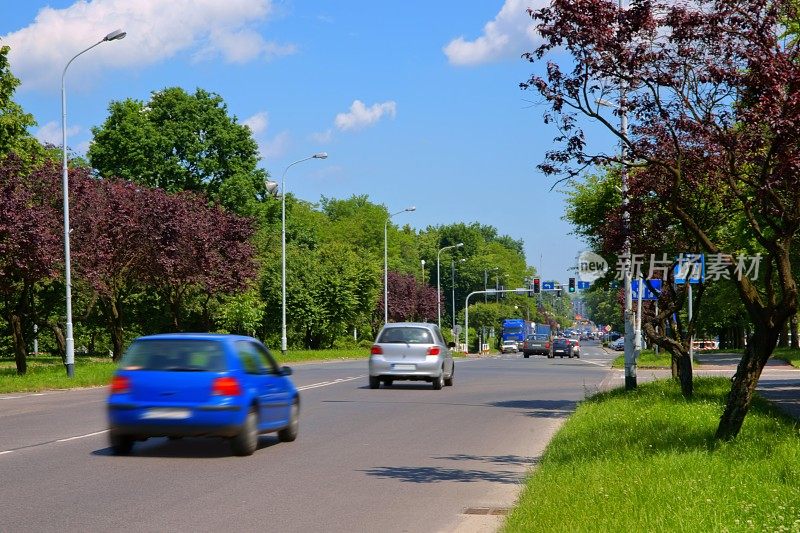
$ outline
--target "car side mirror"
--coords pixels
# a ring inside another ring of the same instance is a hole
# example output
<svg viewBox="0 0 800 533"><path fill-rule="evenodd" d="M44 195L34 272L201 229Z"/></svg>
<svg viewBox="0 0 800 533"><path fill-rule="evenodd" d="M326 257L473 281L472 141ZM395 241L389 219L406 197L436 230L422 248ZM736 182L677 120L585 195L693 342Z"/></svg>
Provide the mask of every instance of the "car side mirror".
<svg viewBox="0 0 800 533"><path fill-rule="evenodd" d="M289 376L293 374L293 371L291 367L287 366L282 366L281 369L280 374L283 376Z"/></svg>
<svg viewBox="0 0 800 533"><path fill-rule="evenodd" d="M456 347L456 343L451 341L451 342L448 343L448 348L454 348Z"/></svg>

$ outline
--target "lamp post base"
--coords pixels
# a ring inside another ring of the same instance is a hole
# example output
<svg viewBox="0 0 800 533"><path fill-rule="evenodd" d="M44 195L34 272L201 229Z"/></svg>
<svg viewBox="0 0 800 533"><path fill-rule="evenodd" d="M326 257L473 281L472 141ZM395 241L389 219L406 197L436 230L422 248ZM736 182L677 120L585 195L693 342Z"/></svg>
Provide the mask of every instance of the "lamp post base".
<svg viewBox="0 0 800 533"><path fill-rule="evenodd" d="M74 363L72 364L65 364L66 368L67 377L71 378L74 377Z"/></svg>

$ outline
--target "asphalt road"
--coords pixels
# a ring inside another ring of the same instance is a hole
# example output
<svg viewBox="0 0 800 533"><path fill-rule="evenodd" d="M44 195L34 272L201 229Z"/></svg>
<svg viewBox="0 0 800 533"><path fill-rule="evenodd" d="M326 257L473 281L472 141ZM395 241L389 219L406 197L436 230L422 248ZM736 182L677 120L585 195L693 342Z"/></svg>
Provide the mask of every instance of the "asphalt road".
<svg viewBox="0 0 800 533"><path fill-rule="evenodd" d="M0 396L0 531L323 531L440 531L492 529L499 519L464 513L468 508L507 508L514 504L525 471L535 464L553 434L579 401L610 382L610 356L597 346L585 346L582 359L548 359L539 355L526 359L516 355L456 361L455 385L436 392L427 384L408 382L377 390L367 389L366 361L297 365L293 377L302 394L300 437L293 443L278 443L274 435L262 436L259 449L252 457L231 457L227 442L213 439L152 439L136 445L133 456L113 457L106 443L105 388Z"/></svg>

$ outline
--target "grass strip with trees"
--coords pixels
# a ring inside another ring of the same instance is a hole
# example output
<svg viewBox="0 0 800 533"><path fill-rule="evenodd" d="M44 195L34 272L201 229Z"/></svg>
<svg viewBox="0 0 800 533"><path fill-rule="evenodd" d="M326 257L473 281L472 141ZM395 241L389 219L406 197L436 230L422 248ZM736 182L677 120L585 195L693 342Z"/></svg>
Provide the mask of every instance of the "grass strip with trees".
<svg viewBox="0 0 800 533"><path fill-rule="evenodd" d="M662 380L640 385L635 392L620 389L602 393L583 402L549 444L538 467L527 480L521 498L504 526L506 532L527 531L569 532L586 531L800 531L800 423L785 416L757 395L737 440L724 442L713 438L730 387L728 378L696 378L693 399L685 400L675 380Z"/></svg>
<svg viewBox="0 0 800 533"><path fill-rule="evenodd" d="M83 356L75 355L75 377L68 378L64 370L63 362L60 356L40 355L28 359L28 372L24 375L19 375L16 370L15 360L8 358L0 358L0 394L22 392L30 392L103 386L109 383L117 363L106 357ZM369 351L362 348L354 349L304 350L289 350L285 356L278 352L274 354L280 364L290 365L303 362L367 359Z"/></svg>

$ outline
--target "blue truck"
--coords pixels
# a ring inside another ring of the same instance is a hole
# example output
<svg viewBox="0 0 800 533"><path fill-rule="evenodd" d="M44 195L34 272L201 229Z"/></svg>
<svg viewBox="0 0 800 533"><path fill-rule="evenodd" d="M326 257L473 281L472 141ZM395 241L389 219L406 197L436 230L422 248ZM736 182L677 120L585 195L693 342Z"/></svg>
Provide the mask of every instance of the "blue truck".
<svg viewBox="0 0 800 533"><path fill-rule="evenodd" d="M504 319L502 323L501 344L508 340L514 340L517 344L518 350L522 350L525 340L532 332L532 323L523 319Z"/></svg>

